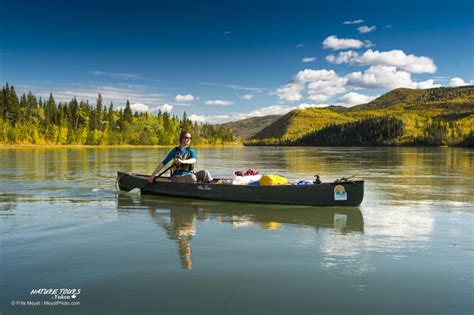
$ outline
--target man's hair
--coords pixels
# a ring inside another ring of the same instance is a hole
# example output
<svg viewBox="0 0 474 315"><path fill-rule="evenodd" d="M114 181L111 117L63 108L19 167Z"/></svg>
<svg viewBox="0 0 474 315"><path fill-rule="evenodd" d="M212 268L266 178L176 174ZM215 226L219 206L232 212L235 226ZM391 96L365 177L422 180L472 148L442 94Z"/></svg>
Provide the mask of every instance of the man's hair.
<svg viewBox="0 0 474 315"><path fill-rule="evenodd" d="M181 132L179 138L179 142L181 143L186 134L191 134L187 131L185 130Z"/></svg>

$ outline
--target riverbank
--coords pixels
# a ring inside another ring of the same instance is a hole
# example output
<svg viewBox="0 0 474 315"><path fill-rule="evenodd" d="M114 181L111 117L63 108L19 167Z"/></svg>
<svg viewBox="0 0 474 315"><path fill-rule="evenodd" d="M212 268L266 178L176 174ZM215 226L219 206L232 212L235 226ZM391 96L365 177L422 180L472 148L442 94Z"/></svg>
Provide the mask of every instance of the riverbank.
<svg viewBox="0 0 474 315"><path fill-rule="evenodd" d="M119 148L126 149L149 148L169 148L177 145L131 145L127 144L119 145L75 145L69 144L65 145L55 144L0 144L0 149L9 148ZM229 144L215 144L217 145L205 144L195 145L191 147L198 148L224 147L243 147L244 145L240 143L231 143Z"/></svg>

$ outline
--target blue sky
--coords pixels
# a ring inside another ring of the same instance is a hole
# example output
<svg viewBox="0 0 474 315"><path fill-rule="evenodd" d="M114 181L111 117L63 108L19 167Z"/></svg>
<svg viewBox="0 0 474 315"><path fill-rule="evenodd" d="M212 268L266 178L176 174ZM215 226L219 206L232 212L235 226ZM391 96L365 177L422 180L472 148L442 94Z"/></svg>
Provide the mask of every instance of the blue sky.
<svg viewBox="0 0 474 315"><path fill-rule="evenodd" d="M426 88L440 86L456 86L473 83L474 1L201 1L1 1L0 80L12 84L21 92L31 91L36 95L46 96L52 91L58 100L69 100L74 96L94 103L99 92L117 107L123 106L128 98L137 110L168 110L181 117L183 110L196 120L220 122L267 114L282 114L294 108L337 104L347 106L364 103L396 87Z"/></svg>

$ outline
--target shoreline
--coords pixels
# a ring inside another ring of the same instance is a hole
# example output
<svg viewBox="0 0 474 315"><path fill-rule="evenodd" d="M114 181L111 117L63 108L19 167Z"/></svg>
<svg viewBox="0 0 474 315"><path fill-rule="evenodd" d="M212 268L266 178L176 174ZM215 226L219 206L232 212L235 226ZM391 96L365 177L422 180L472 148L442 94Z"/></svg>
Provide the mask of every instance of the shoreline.
<svg viewBox="0 0 474 315"><path fill-rule="evenodd" d="M177 146L175 145L132 145L128 144L114 145L84 145L80 144L76 145L70 144L63 145L59 144L0 144L0 149L5 148L123 148L127 149L138 148L168 148ZM216 147L244 147L244 145L240 143L232 143L234 144L229 144L209 145L211 144L195 145L191 147L201 148Z"/></svg>
<svg viewBox="0 0 474 315"><path fill-rule="evenodd" d="M62 148L76 149L85 148L99 148L97 149L108 148L132 149L141 148L139 149L148 148L169 148L177 146L175 145L131 145L127 144L117 145L75 145L67 144L69 145L49 144L0 144L0 149L23 148L49 148L53 149ZM284 145L245 145L241 143L235 143L231 144L226 144L212 145L208 144L204 145L196 145L191 147L198 148L209 148L213 147L217 148L238 147L338 147L343 148L366 147L370 148L385 147L391 147L395 148L406 147L421 148L419 147L434 148L473 148L470 146L444 145L440 146L426 145L388 145L348 146L321 146L303 145L299 146L291 145L292 146Z"/></svg>

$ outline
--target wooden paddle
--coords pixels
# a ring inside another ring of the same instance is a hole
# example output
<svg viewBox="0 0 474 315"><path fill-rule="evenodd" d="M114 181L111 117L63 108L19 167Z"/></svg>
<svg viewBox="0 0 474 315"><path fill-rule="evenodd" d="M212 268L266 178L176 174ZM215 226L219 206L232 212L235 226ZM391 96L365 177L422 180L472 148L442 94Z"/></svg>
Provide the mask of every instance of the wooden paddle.
<svg viewBox="0 0 474 315"><path fill-rule="evenodd" d="M129 191L129 193L135 194L140 193L142 193L144 189L145 189L154 183L156 179L160 177L165 173L172 168L174 164L171 164L171 165L155 177L151 183L147 183L147 184L140 188L135 188Z"/></svg>

